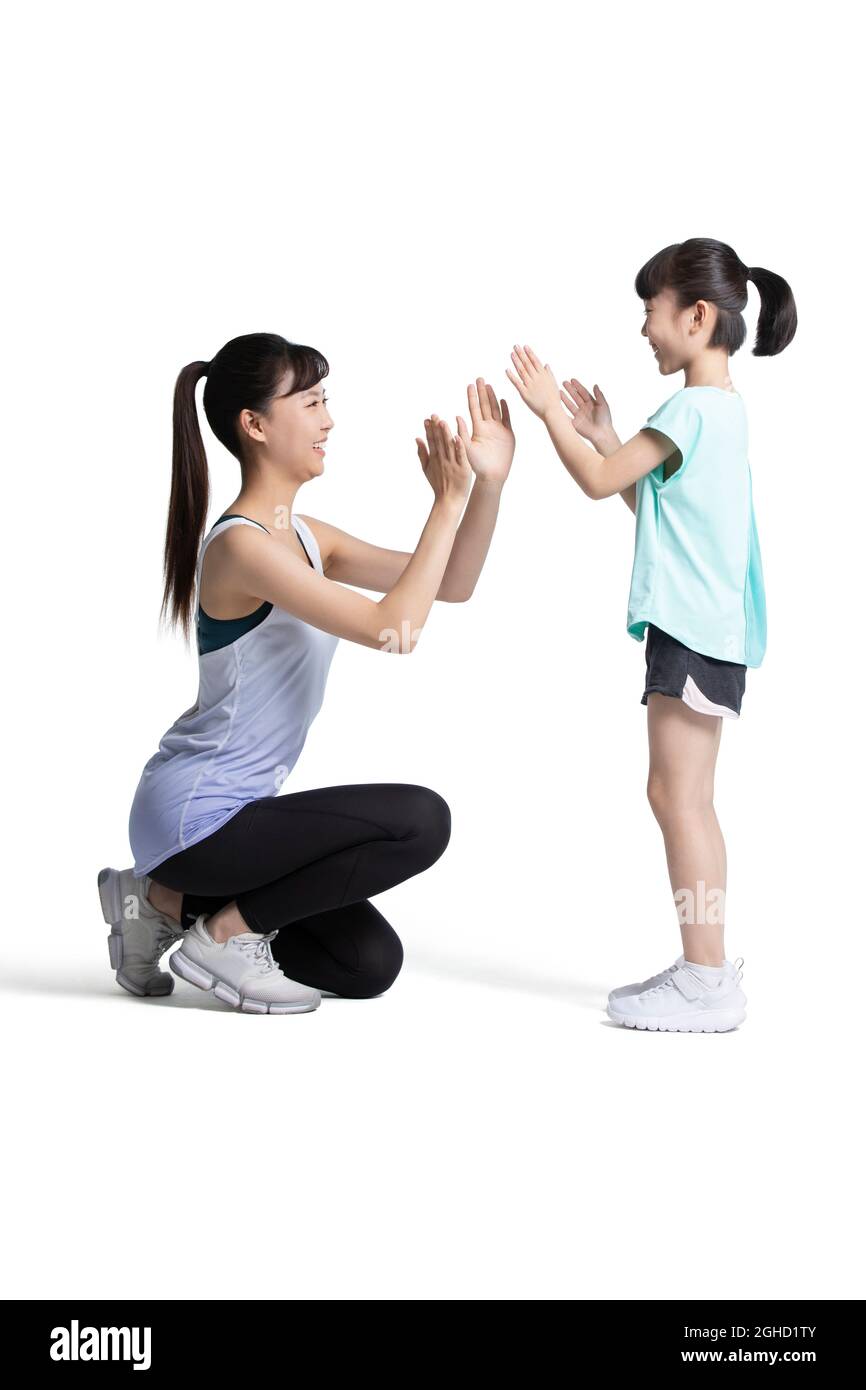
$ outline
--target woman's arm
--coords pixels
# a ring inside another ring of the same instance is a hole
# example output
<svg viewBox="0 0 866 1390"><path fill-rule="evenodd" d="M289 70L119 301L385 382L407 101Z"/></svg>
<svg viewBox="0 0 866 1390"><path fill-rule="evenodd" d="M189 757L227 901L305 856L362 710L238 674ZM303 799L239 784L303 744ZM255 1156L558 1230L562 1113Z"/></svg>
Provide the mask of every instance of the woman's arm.
<svg viewBox="0 0 866 1390"><path fill-rule="evenodd" d="M571 422L564 412L558 389L549 366L544 366L530 348L517 348L512 352L517 378L509 371L505 372L526 403L544 421L558 454L575 481L592 500L599 500L624 491L676 451L676 446L662 434L648 429L641 431L603 460L577 438Z"/></svg>
<svg viewBox="0 0 866 1390"><path fill-rule="evenodd" d="M436 598L447 602L464 602L471 597L484 564L498 516L500 498L513 458L515 442L506 401L498 402L492 387L479 378L467 388L468 408L472 425L471 433L462 417L457 417L458 433L476 478ZM314 530L327 576L336 581L381 592L389 591L398 581L410 558L410 553L376 546L318 519L302 516ZM416 440L425 473L429 465L429 454L421 440ZM425 425L428 434L438 418L434 415Z"/></svg>
<svg viewBox="0 0 866 1390"><path fill-rule="evenodd" d="M412 652L443 580L472 475L461 440L454 441L445 422L438 422L431 430L430 464L427 473L436 497L416 548L394 584L378 603L318 573L280 542L250 526L229 527L220 540L238 590L251 600L268 601L332 635L386 651Z"/></svg>
<svg viewBox="0 0 866 1390"><path fill-rule="evenodd" d="M299 514L311 527L318 543L325 573L329 579L382 593L390 592L404 571L413 553L375 545L319 519ZM442 581L434 598L446 602L463 602L469 599L485 561L497 518L502 485L476 479L457 531Z"/></svg>

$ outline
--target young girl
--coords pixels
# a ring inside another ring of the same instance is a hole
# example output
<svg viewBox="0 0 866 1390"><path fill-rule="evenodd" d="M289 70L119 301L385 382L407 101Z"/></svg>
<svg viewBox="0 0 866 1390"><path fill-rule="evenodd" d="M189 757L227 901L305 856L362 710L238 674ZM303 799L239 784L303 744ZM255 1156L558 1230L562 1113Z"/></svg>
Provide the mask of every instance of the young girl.
<svg viewBox="0 0 866 1390"><path fill-rule="evenodd" d="M654 412L640 432L623 445L613 429L609 407L597 384L592 395L574 377L559 390L551 371L529 347L515 346L507 375L531 410L543 419L560 458L579 486L594 501L619 493L636 516L635 550L627 617L627 631L640 642L647 633L645 690L649 743L648 799L662 830L671 885L679 911L683 951L674 964L652 978L611 991L607 1013L617 1023L648 1030L717 1032L731 1030L744 1020L746 999L740 987L742 961L728 962L724 948L725 845L713 805L713 779L723 719L739 717L747 667L759 667L766 647L766 617L760 552L752 500L745 407L729 376L729 359L744 343L748 281L754 282L761 299L754 355L776 355L793 339L797 321L793 295L785 279L765 269L746 267L730 246L710 238L694 238L659 251L639 271L634 286L645 307L644 335L665 378L683 370L686 383ZM597 454L581 443L575 433L590 441Z"/></svg>
<svg viewBox="0 0 866 1390"><path fill-rule="evenodd" d="M142 772L128 821L134 868L101 870L97 881L118 983L136 995L169 994L175 981L157 967L162 954L180 941L168 963L175 974L247 1013L296 1013L318 1008L322 990L359 999L380 994L393 983L404 959L400 939L369 898L428 868L443 853L450 836L450 809L441 795L424 786L399 783L340 785L275 796L294 765L323 698L334 649L340 637L385 652L411 652L436 599L460 603L470 597L485 560L514 451L508 408L480 378L467 391L473 433L459 416L457 438L436 414L425 420L426 444L417 438L419 458L435 499L414 553L380 548L293 509L299 487L322 473L332 420L321 384L330 367L320 352L271 334L250 334L228 341L210 362L194 362L181 371L175 389L173 471L165 544L164 608L186 633L195 611L199 662L199 697L165 734ZM208 468L195 406L195 384L205 375L204 410L213 433L241 464L241 489L202 540L208 507ZM378 602L346 586L354 585L385 594Z"/></svg>

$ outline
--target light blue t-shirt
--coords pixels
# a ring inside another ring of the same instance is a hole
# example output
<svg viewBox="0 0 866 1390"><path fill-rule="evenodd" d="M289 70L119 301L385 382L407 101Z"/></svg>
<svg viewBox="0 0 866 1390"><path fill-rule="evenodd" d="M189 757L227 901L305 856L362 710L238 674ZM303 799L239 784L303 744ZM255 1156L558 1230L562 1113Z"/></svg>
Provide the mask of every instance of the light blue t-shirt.
<svg viewBox="0 0 866 1390"><path fill-rule="evenodd" d="M683 387L649 417L645 427L661 431L675 444L683 459L676 471L664 480L664 462L637 481L635 547L627 616L628 633L641 642L649 622L701 654L753 667L761 665L766 647L766 607L760 551L753 505L745 406L739 393L714 386Z"/></svg>

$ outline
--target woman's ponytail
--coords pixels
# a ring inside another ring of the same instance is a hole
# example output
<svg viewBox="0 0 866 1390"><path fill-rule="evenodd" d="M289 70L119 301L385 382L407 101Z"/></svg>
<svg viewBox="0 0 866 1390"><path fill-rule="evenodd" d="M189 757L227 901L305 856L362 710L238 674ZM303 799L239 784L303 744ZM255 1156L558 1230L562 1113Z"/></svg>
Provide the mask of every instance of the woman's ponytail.
<svg viewBox="0 0 866 1390"><path fill-rule="evenodd" d="M757 356L773 356L782 351L793 339L797 326L797 315L795 302L790 286L780 275L760 267L750 267L748 276L756 286L761 300L753 354Z"/></svg>
<svg viewBox="0 0 866 1390"><path fill-rule="evenodd" d="M196 409L195 390L197 382L207 374L209 363L199 360L184 367L177 378L174 395L173 417L172 479L164 548L164 589L161 616L167 613L171 624L179 623L185 637L189 637L199 547L207 516L209 501L209 478L207 460Z"/></svg>

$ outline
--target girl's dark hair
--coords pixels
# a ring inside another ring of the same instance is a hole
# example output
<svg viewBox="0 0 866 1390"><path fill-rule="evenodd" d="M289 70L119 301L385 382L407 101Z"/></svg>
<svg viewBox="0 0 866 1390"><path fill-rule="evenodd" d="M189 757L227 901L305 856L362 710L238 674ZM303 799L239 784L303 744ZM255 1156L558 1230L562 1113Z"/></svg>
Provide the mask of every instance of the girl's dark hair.
<svg viewBox="0 0 866 1390"><path fill-rule="evenodd" d="M294 372L289 396L311 388L329 373L329 364L322 354L311 347L290 342L278 334L256 333L238 336L227 342L210 362L196 361L181 369L174 391L172 477L164 550L164 589L161 616L168 612L171 626L179 622L185 637L189 636L198 553L209 505L209 478L207 461L196 408L195 389L199 378L207 376L203 397L204 412L214 436L244 465L238 418L244 408L266 416L287 371Z"/></svg>
<svg viewBox="0 0 866 1390"><path fill-rule="evenodd" d="M791 342L797 328L797 311L790 286L781 276L761 267L746 267L729 245L711 238L692 238L682 243L673 244L656 253L639 271L635 280L635 289L640 299L651 299L666 289L673 291L680 310L702 299L712 302L718 308L718 318L708 347L722 347L731 355L745 342L746 326L742 312L747 302L747 283L750 278L757 287L761 303L753 355L775 356Z"/></svg>

